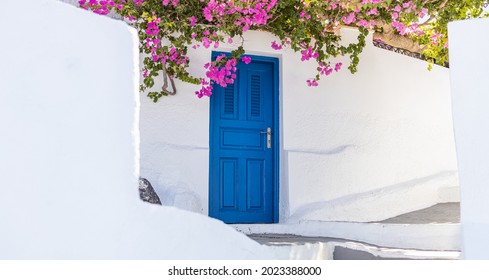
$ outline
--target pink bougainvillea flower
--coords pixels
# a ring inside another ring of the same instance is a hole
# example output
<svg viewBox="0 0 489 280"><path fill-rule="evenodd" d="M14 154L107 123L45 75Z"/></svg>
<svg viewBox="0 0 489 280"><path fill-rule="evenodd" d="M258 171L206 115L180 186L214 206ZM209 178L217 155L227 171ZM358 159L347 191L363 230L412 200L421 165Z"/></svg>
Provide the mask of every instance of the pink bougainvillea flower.
<svg viewBox="0 0 489 280"><path fill-rule="evenodd" d="M379 13L377 9L378 8L374 8L372 9L366 13L367 17L369 15L379 15Z"/></svg>
<svg viewBox="0 0 489 280"><path fill-rule="evenodd" d="M336 64L334 70L337 72L341 70L342 64L341 62L337 63Z"/></svg>
<svg viewBox="0 0 489 280"><path fill-rule="evenodd" d="M247 56L243 56L241 59L241 61L245 63L245 64L249 64L251 61L251 57Z"/></svg>
<svg viewBox="0 0 489 280"><path fill-rule="evenodd" d="M133 0L136 5L137 6L141 6L141 4L145 1L143 0Z"/></svg>
<svg viewBox="0 0 489 280"><path fill-rule="evenodd" d="M317 80L313 79L311 80L307 80L307 85L310 87L317 87L318 85L318 84Z"/></svg>
<svg viewBox="0 0 489 280"><path fill-rule="evenodd" d="M347 25L352 23L355 22L356 19L355 14L354 12L351 12L348 17L343 16L342 18L341 18L344 23L347 24Z"/></svg>
<svg viewBox="0 0 489 280"><path fill-rule="evenodd" d="M202 43L205 48L209 48L211 45L212 41L207 38L208 37L203 37L202 39Z"/></svg>
<svg viewBox="0 0 489 280"><path fill-rule="evenodd" d="M190 25L191 26L195 26L195 25L197 22L197 17L196 19L193 15L190 19L189 17Z"/></svg>
<svg viewBox="0 0 489 280"><path fill-rule="evenodd" d="M283 48L282 45L277 44L276 40L275 42L274 40L271 45L271 47L275 50L281 50Z"/></svg>
<svg viewBox="0 0 489 280"><path fill-rule="evenodd" d="M321 75L329 76L333 71L333 69L328 65L323 66L325 67L321 67L320 66L319 71Z"/></svg>
<svg viewBox="0 0 489 280"><path fill-rule="evenodd" d="M420 18L424 18L429 11L427 8L423 8L419 14Z"/></svg>
<svg viewBox="0 0 489 280"><path fill-rule="evenodd" d="M227 56L224 54L222 54L218 56L217 57L215 60L217 62L218 62L225 58Z"/></svg>
<svg viewBox="0 0 489 280"><path fill-rule="evenodd" d="M301 56L301 61L306 61L312 58L316 58L320 55L316 52L313 52L312 47L309 47L305 50L301 51L302 57Z"/></svg>
<svg viewBox="0 0 489 280"><path fill-rule="evenodd" d="M156 22L149 22L148 24L148 28L146 30L146 34L148 34L150 36L154 36L158 34L159 30L159 28Z"/></svg>

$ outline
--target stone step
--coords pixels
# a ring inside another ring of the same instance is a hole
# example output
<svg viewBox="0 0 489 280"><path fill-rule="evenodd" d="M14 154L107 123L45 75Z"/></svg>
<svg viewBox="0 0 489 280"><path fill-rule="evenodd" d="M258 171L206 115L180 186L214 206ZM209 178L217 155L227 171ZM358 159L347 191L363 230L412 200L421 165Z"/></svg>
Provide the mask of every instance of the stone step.
<svg viewBox="0 0 489 280"><path fill-rule="evenodd" d="M450 223L455 224L460 223L460 203L440 203L430 207L401 215L378 222L378 223L395 224L430 224L435 223L439 224L446 223Z"/></svg>
<svg viewBox="0 0 489 280"><path fill-rule="evenodd" d="M296 236L292 235L262 235L254 234L248 236L263 245L270 246L279 259L308 260L322 260L326 259L341 260L455 260L460 259L460 251L445 251L421 250L381 247L366 243L349 240L330 238Z"/></svg>
<svg viewBox="0 0 489 280"><path fill-rule="evenodd" d="M459 252L461 248L460 203L441 203L430 207L404 214L378 222L342 222L308 221L297 223L273 224L243 224L231 225L237 230L245 234L255 236L259 235L276 236L297 236L304 238L314 238L315 242L329 242L336 239L361 242L379 247L394 248L406 250L439 251ZM352 251L356 248L346 248Z"/></svg>
<svg viewBox="0 0 489 280"><path fill-rule="evenodd" d="M307 222L292 224L242 224L230 225L238 231L248 235L289 235L314 238L318 240L322 238L348 240L370 244L380 247L397 248L402 249L436 251L461 251L461 235L460 224L456 223L428 224L405 224L383 223L366 223L309 221Z"/></svg>
<svg viewBox="0 0 489 280"><path fill-rule="evenodd" d="M384 248L363 248L353 249L346 246L338 245L334 247L333 256L333 260L459 260L462 254L458 251L433 251L411 250Z"/></svg>

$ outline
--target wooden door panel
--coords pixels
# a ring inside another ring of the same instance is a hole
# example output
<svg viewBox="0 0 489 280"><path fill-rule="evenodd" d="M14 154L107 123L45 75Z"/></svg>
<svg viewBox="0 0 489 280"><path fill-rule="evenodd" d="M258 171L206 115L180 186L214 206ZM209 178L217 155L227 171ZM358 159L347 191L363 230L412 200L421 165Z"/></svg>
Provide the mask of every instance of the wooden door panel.
<svg viewBox="0 0 489 280"><path fill-rule="evenodd" d="M234 85L229 85L226 89L216 85L211 98L210 141L210 158L209 215L229 223L272 223L275 219L276 207L277 183L274 174L276 160L277 146L267 147L267 129L276 130L275 126L277 113L274 104L277 100L275 79L278 74L276 64L253 59L251 64L239 63L236 81Z"/></svg>

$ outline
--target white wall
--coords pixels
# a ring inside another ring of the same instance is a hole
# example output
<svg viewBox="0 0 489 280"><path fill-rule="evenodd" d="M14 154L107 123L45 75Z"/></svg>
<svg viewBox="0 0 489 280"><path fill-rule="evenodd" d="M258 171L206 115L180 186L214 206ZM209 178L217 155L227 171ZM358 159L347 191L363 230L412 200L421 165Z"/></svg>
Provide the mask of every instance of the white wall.
<svg viewBox="0 0 489 280"><path fill-rule="evenodd" d="M488 103L489 99L487 84L489 59L489 19L474 20L454 22L449 24L450 52L450 67L453 107L453 116L459 168L461 193L461 216L463 236L463 254L466 259L489 259L489 187L489 174L488 170L489 162L489 130L487 124L489 117Z"/></svg>
<svg viewBox="0 0 489 280"><path fill-rule="evenodd" d="M366 221L380 220L445 201L456 201L458 197L458 183L451 115L448 69L436 66L430 73L425 62L377 48L369 43L362 55L358 73L352 76L347 69L322 80L318 88L308 88L305 81L314 75L314 64L300 62L300 56L291 50L275 51L269 46L274 39L270 34L250 31L245 36L245 48L251 54L279 57L281 66L281 124L282 128L280 221L321 220ZM178 95L163 98L156 104L142 95L141 126L141 174L152 182L165 203L206 214L208 201L209 99L198 100L194 95L197 86L177 82ZM205 75L201 66L210 59L210 50L199 49L190 56L193 63L192 74ZM343 29L342 34L346 42L356 37L357 30ZM222 46L221 50L228 50L230 46Z"/></svg>
<svg viewBox="0 0 489 280"><path fill-rule="evenodd" d="M0 127L2 131L0 141L0 259L245 259L273 258L271 251L216 220L174 208L151 205L139 200L138 189L139 108L138 79L139 71L137 33L125 24L50 0L2 2L2 11L10 11L0 16L0 33L3 39L0 47Z"/></svg>

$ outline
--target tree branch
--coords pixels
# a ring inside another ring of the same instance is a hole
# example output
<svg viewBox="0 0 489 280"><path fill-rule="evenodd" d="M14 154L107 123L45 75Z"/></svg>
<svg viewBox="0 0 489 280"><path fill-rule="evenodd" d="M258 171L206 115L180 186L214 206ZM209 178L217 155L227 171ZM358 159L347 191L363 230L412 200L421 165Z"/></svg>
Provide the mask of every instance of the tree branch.
<svg viewBox="0 0 489 280"><path fill-rule="evenodd" d="M383 20L377 22L380 24L378 25L383 31L374 33L374 38L379 39L392 46L397 48L401 48L409 51L415 53L422 53L423 49L425 49L408 37L397 34L392 26Z"/></svg>

